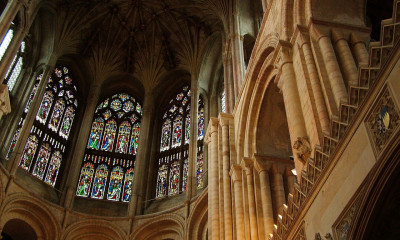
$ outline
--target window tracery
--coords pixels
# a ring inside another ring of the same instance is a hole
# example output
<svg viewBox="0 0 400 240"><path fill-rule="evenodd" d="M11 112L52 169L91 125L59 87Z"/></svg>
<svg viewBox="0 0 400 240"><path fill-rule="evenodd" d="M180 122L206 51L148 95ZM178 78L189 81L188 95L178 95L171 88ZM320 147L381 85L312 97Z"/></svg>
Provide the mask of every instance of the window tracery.
<svg viewBox="0 0 400 240"><path fill-rule="evenodd" d="M10 92L12 91L16 83L18 78L21 73L24 61L25 51L25 41L22 41L17 53L14 57L12 63L9 68L5 78L5 81L8 87Z"/></svg>
<svg viewBox="0 0 400 240"><path fill-rule="evenodd" d="M112 201L116 201L129 202L132 191L134 175L135 156L137 152L139 138L142 109L141 104L133 97L126 93L120 93L106 99L101 102L97 107L95 111L87 144L77 188L76 195L80 197L88 197L96 199L104 199Z"/></svg>
<svg viewBox="0 0 400 240"><path fill-rule="evenodd" d="M181 90L173 99L171 99L162 118L161 130L160 149L158 164L158 168L156 192L156 198L175 195L185 191L187 186L188 172L188 148L189 144L191 123L190 118L190 105L191 93L189 87L185 86ZM204 124L204 104L201 95L198 103L198 124L197 128L198 134L197 143L199 154L203 152ZM198 167L197 188L203 188L202 179L203 168L202 159L199 158L195 164Z"/></svg>
<svg viewBox="0 0 400 240"><path fill-rule="evenodd" d="M69 135L72 125L78 103L76 96L77 94L77 89L69 75L69 70L65 67L60 67L55 69L53 74L49 79L38 111L35 118L30 134L23 150L19 165L22 168L32 173L32 175L54 187L58 177L63 155L68 144ZM38 84L43 75L39 75L30 95L25 108L24 114L28 112L34 96L37 90ZM21 119L16 133L13 138L10 148L7 155L9 157L14 148L24 121L25 115Z"/></svg>

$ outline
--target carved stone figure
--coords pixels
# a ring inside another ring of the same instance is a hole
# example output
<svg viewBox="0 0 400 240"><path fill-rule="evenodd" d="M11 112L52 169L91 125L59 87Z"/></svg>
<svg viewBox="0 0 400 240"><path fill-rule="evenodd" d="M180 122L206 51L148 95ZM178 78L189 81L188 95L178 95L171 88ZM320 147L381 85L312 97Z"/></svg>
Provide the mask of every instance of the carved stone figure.
<svg viewBox="0 0 400 240"><path fill-rule="evenodd" d="M296 141L294 143L292 148L296 150L296 154L298 158L299 159L305 164L310 156L311 154L311 147L309 142L307 138L305 137L298 137Z"/></svg>

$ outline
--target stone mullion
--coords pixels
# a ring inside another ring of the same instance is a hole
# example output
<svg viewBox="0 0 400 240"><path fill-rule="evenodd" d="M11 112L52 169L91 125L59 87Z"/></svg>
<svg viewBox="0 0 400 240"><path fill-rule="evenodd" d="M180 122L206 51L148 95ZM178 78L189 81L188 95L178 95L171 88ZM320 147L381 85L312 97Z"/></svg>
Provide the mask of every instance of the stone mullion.
<svg viewBox="0 0 400 240"><path fill-rule="evenodd" d="M279 78L278 87L281 89L284 101L290 136L292 147L294 145L298 138L307 138L307 135L303 113L301 107L301 103L296 81L296 76L294 70L290 52L291 50L289 46L282 46L281 53L282 58L281 71L280 80ZM301 171L303 169L304 163L296 154L294 154L296 170L300 179ZM296 149L292 149L294 153Z"/></svg>
<svg viewBox="0 0 400 240"><path fill-rule="evenodd" d="M340 107L340 103L347 101L347 91L343 79L338 63L331 41L330 36L321 36L318 41L321 51L322 56L327 70L330 84L338 112Z"/></svg>
<svg viewBox="0 0 400 240"><path fill-rule="evenodd" d="M72 208L73 202L75 195L76 190L84 156L91 129L93 119L96 108L99 100L100 94L100 86L96 83L92 83L91 87L90 85L89 95L87 99L84 113L79 130L78 136L75 143L75 147L71 159L72 160L66 185L67 191L64 200L64 207L68 208Z"/></svg>
<svg viewBox="0 0 400 240"><path fill-rule="evenodd" d="M0 39L3 39L11 25L11 23L14 19L20 9L22 5L22 0L10 0L6 6L3 12L0 17Z"/></svg>
<svg viewBox="0 0 400 240"><path fill-rule="evenodd" d="M221 112L220 119L220 123L222 127L222 147L223 175L223 191L224 213L224 230L225 240L232 239L232 214L231 191L231 182L229 174L230 168L230 162L229 139L229 120Z"/></svg>
<svg viewBox="0 0 400 240"><path fill-rule="evenodd" d="M15 32L14 36L3 57L0 63L0 77L1 81L4 81L9 68L11 66L12 62L18 51L21 45L22 40L23 40L26 35L26 32L24 32L22 27L18 26Z"/></svg>
<svg viewBox="0 0 400 240"><path fill-rule="evenodd" d="M257 222L257 217L255 199L254 181L253 176L253 171L252 160L246 158L242 160L241 164L246 176L248 201L249 203L249 211L250 227L249 225L250 231L251 239L258 239Z"/></svg>
<svg viewBox="0 0 400 240"><path fill-rule="evenodd" d="M129 204L129 215L133 216L142 212L142 208L141 208L144 196L144 188L143 183L146 182L146 175L145 173L146 165L149 161L148 160L152 142L150 133L151 135L152 118L154 114L154 98L151 93L145 95L143 106L143 112L141 120L140 128L139 143L137 153L135 160L135 177L133 185L133 189L130 203Z"/></svg>
<svg viewBox="0 0 400 240"><path fill-rule="evenodd" d="M211 118L207 131L206 141L210 143L208 143L210 153L209 164L209 180L212 184L209 185L208 202L209 209L208 213L210 236L211 240L220 240L219 225L219 194L218 161L218 118Z"/></svg>
<svg viewBox="0 0 400 240"><path fill-rule="evenodd" d="M25 146L25 144L30 134L31 129L36 116L36 114L40 106L41 101L47 86L48 80L54 68L54 64L48 65L44 69L42 78L38 86L37 91L31 104L30 110L26 116L23 126L21 130L19 138L12 153L9 161L7 167L11 175L15 175L16 171L17 171L21 155Z"/></svg>
<svg viewBox="0 0 400 240"><path fill-rule="evenodd" d="M234 190L235 210L236 232L236 237L238 240L241 239L245 239L244 215L243 191L242 180L242 169L240 165L233 164L231 168L230 175L233 182Z"/></svg>

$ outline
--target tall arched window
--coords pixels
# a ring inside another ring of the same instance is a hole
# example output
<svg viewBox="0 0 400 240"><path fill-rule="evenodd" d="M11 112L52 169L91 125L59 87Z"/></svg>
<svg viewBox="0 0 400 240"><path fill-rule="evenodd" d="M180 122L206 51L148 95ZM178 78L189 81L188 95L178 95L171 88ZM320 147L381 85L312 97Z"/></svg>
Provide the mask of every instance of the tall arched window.
<svg viewBox="0 0 400 240"><path fill-rule="evenodd" d="M80 197L88 197L96 199L105 199L115 201L129 202L132 190L134 174L135 157L137 153L142 112L141 104L133 97L125 93L120 93L106 99L99 104L96 109L82 165L80 177L78 183L76 195Z"/></svg>
<svg viewBox="0 0 400 240"><path fill-rule="evenodd" d="M14 134L12 139L11 140L9 148L7 152L6 157L7 161L10 158L13 151L16 145L16 143L19 138L20 133L27 114L30 108L32 102L37 90L38 85L42 78L42 74L39 74L36 78L36 80L30 94L24 109L24 111L18 123L17 129Z"/></svg>
<svg viewBox="0 0 400 240"><path fill-rule="evenodd" d="M30 172L36 177L42 180L53 187L56 183L59 171L61 166L63 155L69 143L68 140L78 104L77 97L77 89L66 67L57 67L49 80L30 133L30 134L23 150L19 165L22 168ZM27 104L28 109L38 86L35 85Z"/></svg>
<svg viewBox="0 0 400 240"><path fill-rule="evenodd" d="M160 149L158 164L158 168L156 192L156 198L159 198L178 194L186 190L188 171L188 150L190 135L190 105L191 93L189 87L185 86L174 98L170 100L169 104L162 118L161 132ZM198 130L198 142L197 177L197 185L199 188L203 187L202 177L203 171L203 149L202 145L204 136L204 105L201 97L199 101Z"/></svg>
<svg viewBox="0 0 400 240"><path fill-rule="evenodd" d="M21 41L21 45L10 66L6 75L5 80L10 92L12 91L21 72L23 66L25 53L25 41Z"/></svg>
<svg viewBox="0 0 400 240"><path fill-rule="evenodd" d="M0 62L3 59L4 55L8 48L14 36L15 30L15 24L13 23L11 23L11 25L6 34L2 40L1 44L0 45Z"/></svg>

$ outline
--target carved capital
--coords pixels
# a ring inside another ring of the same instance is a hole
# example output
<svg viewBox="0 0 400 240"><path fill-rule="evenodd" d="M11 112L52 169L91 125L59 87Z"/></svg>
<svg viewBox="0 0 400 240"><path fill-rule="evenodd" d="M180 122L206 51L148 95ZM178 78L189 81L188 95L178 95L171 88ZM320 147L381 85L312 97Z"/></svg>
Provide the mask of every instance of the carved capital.
<svg viewBox="0 0 400 240"><path fill-rule="evenodd" d="M256 157L254 157L253 160L253 165L255 169L258 173L260 173L264 171L269 171L272 165L272 163L263 161L260 159Z"/></svg>
<svg viewBox="0 0 400 240"><path fill-rule="evenodd" d="M293 149L295 150L295 154L296 154L299 160L300 160L305 164L309 158L311 154L311 146L309 142L307 137L298 137L296 141L295 141L293 145Z"/></svg>
<svg viewBox="0 0 400 240"><path fill-rule="evenodd" d="M250 175L252 174L253 162L251 158L243 158L241 162L242 169L245 170L246 175Z"/></svg>
<svg viewBox="0 0 400 240"><path fill-rule="evenodd" d="M346 40L347 42L346 36L343 32L336 30L332 30L332 38L335 45L339 40Z"/></svg>
<svg viewBox="0 0 400 240"><path fill-rule="evenodd" d="M11 107L10 103L8 86L5 84L1 84L0 87L0 120L4 114L5 115L6 115L11 112Z"/></svg>
<svg viewBox="0 0 400 240"><path fill-rule="evenodd" d="M231 177L233 182L239 181L240 183L242 180L242 167L239 165L235 164L234 163L231 167L230 173L229 173Z"/></svg>
<svg viewBox="0 0 400 240"><path fill-rule="evenodd" d="M218 118L212 117L211 116L207 129L205 136L205 140L206 144L210 143L211 141L211 135L216 132L218 131L218 125L219 121Z"/></svg>
<svg viewBox="0 0 400 240"><path fill-rule="evenodd" d="M222 127L228 125L229 125L230 121L233 121L233 116L232 114L222 113L222 111L219 115L218 120L219 118L219 123Z"/></svg>

